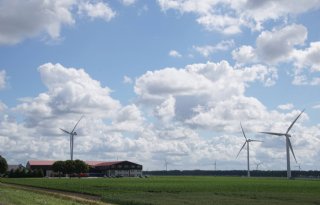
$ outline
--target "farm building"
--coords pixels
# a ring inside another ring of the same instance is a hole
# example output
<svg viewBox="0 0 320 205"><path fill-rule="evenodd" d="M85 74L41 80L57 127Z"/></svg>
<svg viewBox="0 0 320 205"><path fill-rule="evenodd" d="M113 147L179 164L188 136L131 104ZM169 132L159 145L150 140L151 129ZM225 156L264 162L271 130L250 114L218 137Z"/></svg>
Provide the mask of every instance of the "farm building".
<svg viewBox="0 0 320 205"><path fill-rule="evenodd" d="M85 163L89 165L90 169L89 170L89 177L90 175L97 176L115 176L132 177L141 176L142 174L142 165L138 164L128 161L115 161L111 162L101 161L85 161ZM46 177L47 176L51 176L55 173L52 170L52 165L53 165L55 161L53 160L40 161L38 160L31 160L27 162L26 168L33 170L38 169L42 169Z"/></svg>

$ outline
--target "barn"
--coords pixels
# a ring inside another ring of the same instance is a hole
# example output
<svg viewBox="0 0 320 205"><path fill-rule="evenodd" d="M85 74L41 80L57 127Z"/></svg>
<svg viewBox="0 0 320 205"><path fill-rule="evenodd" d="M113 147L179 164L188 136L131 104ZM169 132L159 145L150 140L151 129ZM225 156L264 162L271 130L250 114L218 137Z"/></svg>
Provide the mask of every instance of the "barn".
<svg viewBox="0 0 320 205"><path fill-rule="evenodd" d="M110 162L106 161L85 161L85 163L89 165L90 169L89 170L89 176L100 176L119 177L117 176L124 177L134 177L141 176L142 174L142 170L143 166L139 164L128 161L114 161ZM52 169L52 165L54 164L55 160L31 160L27 162L26 168L33 170L37 169L41 169L45 175L46 176L48 177L53 175L54 173Z"/></svg>

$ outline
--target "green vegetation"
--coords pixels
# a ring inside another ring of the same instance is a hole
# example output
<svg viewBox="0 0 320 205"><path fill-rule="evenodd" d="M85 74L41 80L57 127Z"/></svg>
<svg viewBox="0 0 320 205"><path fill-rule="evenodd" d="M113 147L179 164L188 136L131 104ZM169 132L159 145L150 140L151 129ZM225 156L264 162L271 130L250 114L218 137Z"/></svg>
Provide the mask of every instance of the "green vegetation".
<svg viewBox="0 0 320 205"><path fill-rule="evenodd" d="M30 185L34 186L92 194L102 196L103 201L120 204L153 204L157 205L164 204L168 204L172 205L179 204L220 204L243 205L253 204L258 205L270 204L281 205L320 204L320 180L288 180L280 178L255 178L225 177L181 177L161 177L139 178L109 178L85 179L1 179L2 182Z"/></svg>
<svg viewBox="0 0 320 205"><path fill-rule="evenodd" d="M12 187L4 186L0 185L0 200L1 204L10 205L24 205L28 204L37 205L44 205L42 204L51 205L79 205L88 204L86 203L80 203L73 200L62 198L56 197L41 193L37 193L29 191L18 189Z"/></svg>
<svg viewBox="0 0 320 205"><path fill-rule="evenodd" d="M8 167L6 159L4 158L0 155L0 178L2 173L3 174L6 172Z"/></svg>
<svg viewBox="0 0 320 205"><path fill-rule="evenodd" d="M52 166L53 171L58 173L59 177L61 176L61 173L64 174L66 173L69 174L77 173L79 177L80 175L80 173L85 173L89 171L89 167L84 161L80 160L76 159L78 160L74 160L58 161L54 162Z"/></svg>

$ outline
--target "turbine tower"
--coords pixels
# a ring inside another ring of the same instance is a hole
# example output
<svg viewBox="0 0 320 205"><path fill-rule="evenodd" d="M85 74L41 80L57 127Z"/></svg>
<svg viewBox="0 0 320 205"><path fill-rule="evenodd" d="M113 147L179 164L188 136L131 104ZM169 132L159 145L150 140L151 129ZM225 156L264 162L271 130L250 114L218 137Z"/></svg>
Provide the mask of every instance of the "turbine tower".
<svg viewBox="0 0 320 205"><path fill-rule="evenodd" d="M165 158L164 162L165 160L165 165L164 163L166 170L167 171L168 171L167 168L169 163Z"/></svg>
<svg viewBox="0 0 320 205"><path fill-rule="evenodd" d="M287 178L290 179L291 179L291 175L290 158L290 153L289 149L290 149L296 162L297 164L297 162L292 146L290 139L291 135L290 136L289 132L295 123L302 114L304 111L303 109L301 112L295 119L291 124L287 130L286 133L282 133L268 132L260 132L262 133L272 135L281 136L285 136L286 138L286 148L287 166Z"/></svg>
<svg viewBox="0 0 320 205"><path fill-rule="evenodd" d="M249 146L250 142L263 142L258 140L247 139L247 138L243 129L241 122L240 123L240 124L244 138L245 138L245 142L238 153L236 158L237 158L242 150L245 146L246 144L247 146L247 176L250 177L250 166L249 151Z"/></svg>
<svg viewBox="0 0 320 205"><path fill-rule="evenodd" d="M68 134L69 134L70 138L70 155L72 161L73 159L73 154L74 136L78 134L75 132L75 130L78 124L83 117L83 114L81 117L75 125L71 132L69 132L61 128L59 129Z"/></svg>

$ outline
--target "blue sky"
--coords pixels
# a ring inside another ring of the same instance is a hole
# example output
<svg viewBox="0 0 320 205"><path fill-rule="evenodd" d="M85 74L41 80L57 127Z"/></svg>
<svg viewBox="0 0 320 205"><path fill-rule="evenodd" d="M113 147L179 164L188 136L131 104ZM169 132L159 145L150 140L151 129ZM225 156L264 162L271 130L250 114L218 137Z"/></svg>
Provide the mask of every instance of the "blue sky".
<svg viewBox="0 0 320 205"><path fill-rule="evenodd" d="M303 169L319 169L320 152L317 148L320 144L320 101L319 96L320 74L320 32L318 24L320 1L260 1L246 0L234 2L230 1L160 0L149 1L143 0L82 0L54 1L32 0L25 1L13 0L0 0L0 31L0 120L0 153L12 163L24 163L30 159L68 159L68 138L58 129L71 127L83 113L86 117L79 125L79 136L75 143L75 158L107 160L126 159L142 163L149 169L164 169L164 160L169 161L171 167L178 169L213 169L207 162L218 160L221 169L245 169L245 154L235 157L243 142L239 125L241 120L249 135L267 142L252 146L252 162L264 162L264 169L285 169L285 158L284 139L255 134L261 131L284 131L302 108L307 109L294 127L293 144L299 163Z"/></svg>

